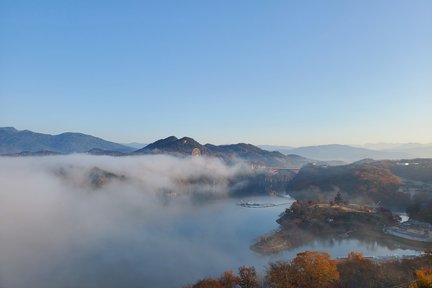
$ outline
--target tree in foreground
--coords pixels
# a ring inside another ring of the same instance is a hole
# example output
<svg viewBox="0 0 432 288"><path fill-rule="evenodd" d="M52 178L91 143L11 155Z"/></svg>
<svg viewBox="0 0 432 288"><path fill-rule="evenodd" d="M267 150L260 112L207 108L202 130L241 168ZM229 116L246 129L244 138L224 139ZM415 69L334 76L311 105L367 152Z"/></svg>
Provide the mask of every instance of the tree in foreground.
<svg viewBox="0 0 432 288"><path fill-rule="evenodd" d="M379 280L379 268L376 264L369 260L364 258L362 254L358 252L351 252L348 256L346 260L338 263L337 268L340 274L340 283L345 286L352 288L377 287L382 287Z"/></svg>
<svg viewBox="0 0 432 288"><path fill-rule="evenodd" d="M239 283L238 283L241 288L256 288L260 287L259 282L258 276L254 267L252 266L241 266L239 269Z"/></svg>
<svg viewBox="0 0 432 288"><path fill-rule="evenodd" d="M410 285L410 288L432 288L432 268L424 268L416 271L416 281L414 284Z"/></svg>
<svg viewBox="0 0 432 288"><path fill-rule="evenodd" d="M208 278L200 280L191 287L193 288L224 288L224 287L218 280L210 278Z"/></svg>
<svg viewBox="0 0 432 288"><path fill-rule="evenodd" d="M360 253L351 251L346 260L338 261L331 259L329 253L315 252L307 252L299 253L293 260L270 263L265 275L266 282L262 283L253 266L243 266L238 269L239 275L231 271L227 271L218 278L205 278L191 285L183 286L183 288L257 288L261 287L270 288L328 288L332 287L351 288L407 287L412 288L432 288L432 270L430 266L432 262L432 250L425 251L425 255L414 259L407 259L377 263L367 259ZM414 279L414 272L417 279Z"/></svg>
<svg viewBox="0 0 432 288"><path fill-rule="evenodd" d="M292 277L292 275L291 266L289 262L283 261L277 261L279 262L270 263L266 275L266 281L270 288L287 288L292 287L292 283L290 282Z"/></svg>
<svg viewBox="0 0 432 288"><path fill-rule="evenodd" d="M235 285L238 285L240 281L240 278L236 275L235 275L233 271L225 271L224 273L219 280L219 281L223 286L225 288L233 288L237 286Z"/></svg>
<svg viewBox="0 0 432 288"><path fill-rule="evenodd" d="M337 270L337 261L331 259L329 254L324 252L315 252L308 251L297 254L291 263L290 272L291 279L290 282L292 286L287 287L307 288L311 287L320 288L328 287L328 285L339 280L339 273Z"/></svg>

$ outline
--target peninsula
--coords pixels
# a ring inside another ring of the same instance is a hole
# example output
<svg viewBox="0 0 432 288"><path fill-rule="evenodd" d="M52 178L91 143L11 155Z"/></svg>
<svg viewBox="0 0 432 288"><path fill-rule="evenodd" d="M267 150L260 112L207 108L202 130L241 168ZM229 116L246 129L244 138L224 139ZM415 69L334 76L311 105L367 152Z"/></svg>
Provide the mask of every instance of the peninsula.
<svg viewBox="0 0 432 288"><path fill-rule="evenodd" d="M382 241L393 244L399 240L395 237L384 232L390 227L397 227L400 223L400 217L394 214L389 210L382 207L372 207L350 204L345 204L341 203L335 204L331 203L303 202L297 201L289 208L282 213L277 221L280 224L279 229L267 235L261 236L256 242L252 244L251 249L259 253L266 254L274 253L295 248L317 239L346 239L355 238L360 239ZM417 244L412 243L414 247Z"/></svg>

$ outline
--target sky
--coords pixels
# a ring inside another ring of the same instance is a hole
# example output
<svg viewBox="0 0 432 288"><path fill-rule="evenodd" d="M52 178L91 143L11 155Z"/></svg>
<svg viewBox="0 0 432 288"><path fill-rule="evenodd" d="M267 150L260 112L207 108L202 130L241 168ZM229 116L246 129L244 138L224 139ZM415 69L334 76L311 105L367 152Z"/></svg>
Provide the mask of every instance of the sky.
<svg viewBox="0 0 432 288"><path fill-rule="evenodd" d="M148 143L171 135L192 137L202 143L224 144L241 142L278 145L355 144L382 142L432 142L432 1L373 0L369 1L256 1L252 0L182 1L38 0L0 0L0 125L52 134L69 131L86 133L120 143L135 142Z"/></svg>

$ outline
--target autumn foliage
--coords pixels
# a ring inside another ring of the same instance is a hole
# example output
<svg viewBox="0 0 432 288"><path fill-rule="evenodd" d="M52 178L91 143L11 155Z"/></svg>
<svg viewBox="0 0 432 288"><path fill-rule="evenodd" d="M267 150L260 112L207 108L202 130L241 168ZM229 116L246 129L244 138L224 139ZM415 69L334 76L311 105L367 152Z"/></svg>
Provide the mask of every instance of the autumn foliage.
<svg viewBox="0 0 432 288"><path fill-rule="evenodd" d="M409 287L411 288L432 288L432 268L424 268L416 271L416 282Z"/></svg>
<svg viewBox="0 0 432 288"><path fill-rule="evenodd" d="M305 165L299 172L287 185L287 192L297 200L329 201L333 201L336 191L340 192L343 199L351 203L362 204L381 202L385 207L392 208L405 209L410 199L409 195L398 191L401 184L400 179L379 161L373 163L355 163L347 165L333 166Z"/></svg>
<svg viewBox="0 0 432 288"><path fill-rule="evenodd" d="M337 270L336 261L330 259L330 254L323 252L314 252L308 251L306 252L300 253L290 262L281 262L271 263L267 273L267 280L269 287L276 288L301 288L314 287L318 288L325 287L339 279L339 274Z"/></svg>
<svg viewBox="0 0 432 288"><path fill-rule="evenodd" d="M323 252L312 252L308 251L308 252L299 253L294 259L291 264L292 274L292 281L296 287L303 288L310 287L314 287L318 288L325 287L330 283L339 279L339 273L336 266L336 261L330 259L330 254Z"/></svg>
<svg viewBox="0 0 432 288"><path fill-rule="evenodd" d="M367 258L358 252L351 252L346 258L337 260L331 259L329 253L321 252L306 251L298 254L292 261L279 261L270 263L262 278L257 272L253 266L243 266L238 269L238 273L231 271L224 272L219 279L205 278L192 285L184 287L191 288L312 288L380 288L384 287L413 288L432 288L432 268L428 268L432 262L432 251L426 251L423 255L416 258L378 262Z"/></svg>
<svg viewBox="0 0 432 288"><path fill-rule="evenodd" d="M254 267L243 266L239 268L239 276L235 275L230 271L225 272L219 280L203 279L191 287L195 288L216 288L221 287L230 288L234 287L249 288L269 287L276 288L323 288L328 287L332 283L336 283L339 278L339 273L337 270L337 262L331 259L329 254L324 252L308 252L299 253L292 261L281 261L270 264L264 280L265 284L260 280Z"/></svg>
<svg viewBox="0 0 432 288"><path fill-rule="evenodd" d="M340 274L340 284L344 287L356 288L373 287L379 287L380 280L376 278L378 278L378 271L379 267L374 263L370 260L364 258L362 254L358 252L351 252L345 261L341 261L338 265L338 270Z"/></svg>

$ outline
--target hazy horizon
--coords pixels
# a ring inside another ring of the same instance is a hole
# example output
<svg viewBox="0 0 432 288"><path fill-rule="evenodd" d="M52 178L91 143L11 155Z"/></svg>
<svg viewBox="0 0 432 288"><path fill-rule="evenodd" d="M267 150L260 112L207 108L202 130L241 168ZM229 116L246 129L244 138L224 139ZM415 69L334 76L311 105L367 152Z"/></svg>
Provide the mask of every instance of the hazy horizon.
<svg viewBox="0 0 432 288"><path fill-rule="evenodd" d="M319 143L300 145L283 144L263 143L253 143L249 141L237 142L223 142L219 143L202 141L196 138L192 135L166 135L161 138L149 140L148 142L142 142L134 140L133 138L128 141L122 142L118 142L111 139L107 139L97 135L84 133L85 134L106 140L112 142L124 145L130 145L134 147L138 144L147 145L156 141L162 139L172 136L179 138L188 137L192 138L202 144L228 145L229 144L246 143L251 144L257 146L271 146L283 149L284 148L295 148L313 146L339 145L343 145L355 147L372 149L377 150L383 150L388 149L393 147L395 148L400 146L409 145L432 145L432 142L391 142L377 142L355 143L339 143L335 142L323 143ZM65 131L53 133L54 132L46 132L36 131L28 129L22 128L18 128L14 126L8 125L10 126L4 125L6 126L0 126L0 128L11 127L16 129L19 131L29 130L33 132L46 134L53 135L59 135L63 133L83 133L82 131Z"/></svg>

